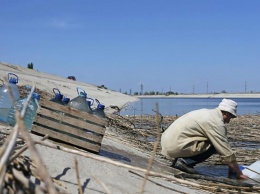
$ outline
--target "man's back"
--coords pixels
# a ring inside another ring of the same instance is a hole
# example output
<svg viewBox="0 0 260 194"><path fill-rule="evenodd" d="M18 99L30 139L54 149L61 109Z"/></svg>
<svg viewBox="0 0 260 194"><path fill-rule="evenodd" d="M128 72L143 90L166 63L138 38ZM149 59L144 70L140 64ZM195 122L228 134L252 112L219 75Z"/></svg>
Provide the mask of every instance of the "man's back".
<svg viewBox="0 0 260 194"><path fill-rule="evenodd" d="M221 110L217 109L201 109L190 112L186 114L179 118L174 122L169 127L162 135L161 143L162 147L162 154L170 158L181 157L187 157L195 154L199 154L207 150L211 146L209 136L208 134L213 130L220 130L219 132L224 135L226 135L226 129L223 121L221 115Z"/></svg>

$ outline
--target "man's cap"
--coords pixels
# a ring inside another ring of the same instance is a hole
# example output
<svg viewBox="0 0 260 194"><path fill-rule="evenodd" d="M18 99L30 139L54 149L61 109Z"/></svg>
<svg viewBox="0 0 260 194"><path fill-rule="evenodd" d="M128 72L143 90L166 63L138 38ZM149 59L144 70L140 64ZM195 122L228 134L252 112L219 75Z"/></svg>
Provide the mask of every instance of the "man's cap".
<svg viewBox="0 0 260 194"><path fill-rule="evenodd" d="M235 117L237 116L236 111L237 113L237 103L234 101L229 99L225 99L225 97L220 103L218 107L220 110L228 112L232 114L234 118Z"/></svg>

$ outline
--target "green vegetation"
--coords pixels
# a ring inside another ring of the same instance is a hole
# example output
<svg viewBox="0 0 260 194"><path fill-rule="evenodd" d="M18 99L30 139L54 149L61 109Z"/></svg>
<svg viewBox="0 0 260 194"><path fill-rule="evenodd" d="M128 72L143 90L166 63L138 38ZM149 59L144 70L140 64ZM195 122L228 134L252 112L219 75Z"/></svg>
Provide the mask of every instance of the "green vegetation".
<svg viewBox="0 0 260 194"><path fill-rule="evenodd" d="M32 63L28 63L27 68L29 69L33 69L33 63L31 62Z"/></svg>

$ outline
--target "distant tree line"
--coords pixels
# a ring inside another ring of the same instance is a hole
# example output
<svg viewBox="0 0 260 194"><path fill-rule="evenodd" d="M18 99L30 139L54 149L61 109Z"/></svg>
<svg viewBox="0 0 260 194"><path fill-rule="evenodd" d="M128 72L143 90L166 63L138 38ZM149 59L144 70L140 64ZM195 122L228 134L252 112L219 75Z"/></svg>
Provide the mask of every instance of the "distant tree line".
<svg viewBox="0 0 260 194"><path fill-rule="evenodd" d="M172 95L179 95L177 94L179 93L170 91L166 92L151 91L149 92L144 92L143 94L140 92L134 92L133 94L134 96L145 95L163 95L167 96ZM131 91L130 89L129 95L133 95L131 93ZM125 91L124 94L128 95L127 91L126 93Z"/></svg>

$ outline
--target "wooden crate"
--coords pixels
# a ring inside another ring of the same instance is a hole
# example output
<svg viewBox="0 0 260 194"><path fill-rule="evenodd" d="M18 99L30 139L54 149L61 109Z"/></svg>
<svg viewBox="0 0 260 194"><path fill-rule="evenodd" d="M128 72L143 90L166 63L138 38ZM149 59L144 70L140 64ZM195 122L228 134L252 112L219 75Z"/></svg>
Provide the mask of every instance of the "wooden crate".
<svg viewBox="0 0 260 194"><path fill-rule="evenodd" d="M101 142L105 133L107 123L107 119L102 118L79 110L50 101L40 99L40 107L38 108L36 117L35 117L31 132L43 136L48 134L50 139L60 144L71 147L71 146L76 147L90 151L95 153L99 152L101 146Z"/></svg>

